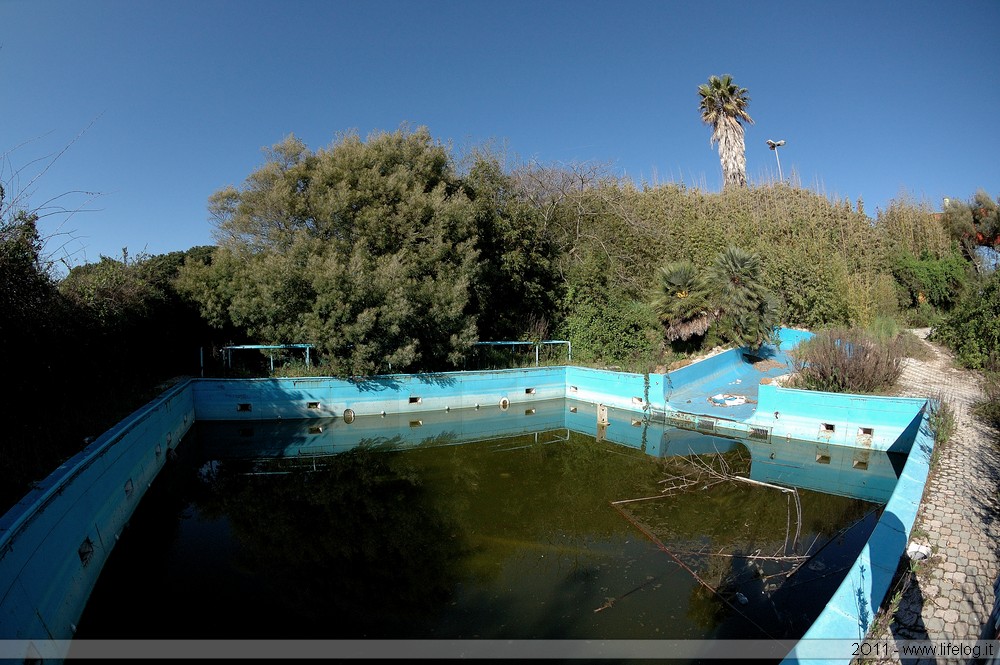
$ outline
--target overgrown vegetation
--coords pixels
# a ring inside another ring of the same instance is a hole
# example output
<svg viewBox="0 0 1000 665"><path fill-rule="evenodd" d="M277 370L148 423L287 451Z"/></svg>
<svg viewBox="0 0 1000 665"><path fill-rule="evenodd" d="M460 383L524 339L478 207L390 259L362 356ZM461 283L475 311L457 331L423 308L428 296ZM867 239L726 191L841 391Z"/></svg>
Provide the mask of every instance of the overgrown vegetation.
<svg viewBox="0 0 1000 665"><path fill-rule="evenodd" d="M707 271L699 272L691 261L682 261L669 264L660 270L661 290L652 306L666 327L665 336L669 342L686 342L692 338L707 337L714 342L729 343L756 349L766 342L772 341L779 322L776 298L764 288L761 280L760 257L731 245L718 254Z"/></svg>
<svg viewBox="0 0 1000 665"><path fill-rule="evenodd" d="M791 352L796 372L793 386L830 392L843 392L865 394L881 392L894 385L901 372L903 355L895 337L880 341L865 329L836 327L818 332L814 337L804 341Z"/></svg>
<svg viewBox="0 0 1000 665"><path fill-rule="evenodd" d="M846 343L816 342L813 387L871 392L886 384L901 353L916 353L898 325L935 325L935 338L954 347L963 363L980 368L995 366L1000 337L1000 278L987 276L977 251L1000 242L996 204L981 191L967 203L951 200L941 215L904 198L869 218L861 201L836 200L785 182L708 192L678 184L635 183L612 175L604 165L518 163L489 145L459 158L422 128L340 136L328 147L314 152L292 136L275 145L241 185L222 187L209 201L219 244L161 256L104 257L57 277L26 197L8 195L15 182L0 183L0 334L12 375L25 378L9 404L19 415L0 451L3 497L12 501L52 467L147 399L171 376L214 371L221 345L311 343L317 348L311 369L289 356L286 372L352 374L465 368L479 351L475 341L562 339L571 341L575 362L642 372L661 369L684 353L700 353L720 344L759 345L776 325L845 331ZM881 328L894 334L852 338L854 328ZM50 418L53 402L60 403L61 418Z"/></svg>
<svg viewBox="0 0 1000 665"><path fill-rule="evenodd" d="M978 280L954 309L932 332L932 338L955 350L958 359L963 365L975 369L984 369L1000 366L1000 272L994 272L987 278Z"/></svg>
<svg viewBox="0 0 1000 665"><path fill-rule="evenodd" d="M8 391L6 405L17 417L9 420L0 454L0 503L12 503L22 496L31 482L45 476L57 462L78 452L89 441L158 393L157 386L178 373L196 374L199 369L199 346L205 343L207 330L194 307L180 299L170 284L185 256L207 256L212 248L194 248L188 252L135 260L102 258L100 262L77 268L58 281L45 261L34 215L17 214L0 225L0 342L7 351L6 368L10 377L17 377L17 390Z"/></svg>
<svg viewBox="0 0 1000 665"><path fill-rule="evenodd" d="M979 276L972 280L963 297L932 331L931 338L949 347L955 352L957 361L964 366L981 372L982 399L973 406L973 413L984 422L995 429L1000 430L1000 272L994 271L987 276Z"/></svg>
<svg viewBox="0 0 1000 665"><path fill-rule="evenodd" d="M1000 366L993 365L985 371L982 384L984 396L982 400L973 406L973 410L976 416L995 429L1000 430Z"/></svg>
<svg viewBox="0 0 1000 665"><path fill-rule="evenodd" d="M937 395L931 403L930 418L930 425L934 433L935 445L934 451L935 455L935 459L942 446L946 445L954 433L957 426L954 409L948 401L941 395Z"/></svg>

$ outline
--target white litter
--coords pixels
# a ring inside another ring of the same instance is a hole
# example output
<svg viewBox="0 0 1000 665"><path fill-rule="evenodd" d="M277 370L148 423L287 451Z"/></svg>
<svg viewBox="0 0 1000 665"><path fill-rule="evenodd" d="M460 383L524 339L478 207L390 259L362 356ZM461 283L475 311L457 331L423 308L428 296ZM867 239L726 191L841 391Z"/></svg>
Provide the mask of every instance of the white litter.
<svg viewBox="0 0 1000 665"><path fill-rule="evenodd" d="M747 402L747 398L743 395L723 394L720 393L709 398L709 399L714 405L721 406L734 406L744 404Z"/></svg>

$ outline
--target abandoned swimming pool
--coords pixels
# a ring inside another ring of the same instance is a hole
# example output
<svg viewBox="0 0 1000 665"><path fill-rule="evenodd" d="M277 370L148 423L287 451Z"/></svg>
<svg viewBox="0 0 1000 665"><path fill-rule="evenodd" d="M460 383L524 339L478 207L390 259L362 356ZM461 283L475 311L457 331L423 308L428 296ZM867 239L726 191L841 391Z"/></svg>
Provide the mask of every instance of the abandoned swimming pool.
<svg viewBox="0 0 1000 665"><path fill-rule="evenodd" d="M840 495L753 480L787 471L794 443L755 444L637 422L632 413L611 409L601 437L564 426L597 420L594 405L559 399L536 402L530 409L487 410L492 427L477 427L469 414L435 414L435 423L410 421L402 432L379 416L360 416L352 424L362 433L348 448L337 430L348 427L341 419L274 423L207 422L196 425L152 487L110 558L79 624L77 639L150 638L183 639L788 639L801 636L824 606L871 532L902 466L896 454L881 452L871 458L870 486L858 488L863 496ZM835 477L861 473L835 463L805 479L807 484L847 487ZM141 598L129 593L137 584L148 591Z"/></svg>
<svg viewBox="0 0 1000 665"><path fill-rule="evenodd" d="M330 379L227 381L193 379L180 384L108 432L50 476L0 520L0 605L3 636L25 653L37 653L50 640L71 640L99 573L144 493L196 421L235 420L259 428L272 421L302 420L336 422L341 435L360 432L368 414L395 420L397 428L435 427L435 413L453 414L473 423L486 415L531 409L550 399L570 399L593 405L594 414L567 413L566 419L581 418L581 431L598 439L601 434L600 406L631 413L628 436L645 436L646 453L657 446L673 446L669 437L649 436L649 428L632 426L633 420L664 428L671 426L705 432L726 440L737 438L772 447L779 442L803 441L782 473L804 477L820 466L849 468L857 477L874 478L879 451L904 455L906 462L889 491L882 517L828 605L837 611L822 613L805 634L854 638L881 601L906 542L921 494L933 440L926 401L807 393L757 383L753 364L740 349L665 375L634 375L571 367L429 375L380 377L353 382ZM706 398L721 392L733 393L736 381L751 395L751 412L719 411ZM699 386L703 400L693 399L692 386ZM771 477L763 481L778 484L789 481ZM867 604L859 610L859 597ZM861 485L878 485L867 479Z"/></svg>

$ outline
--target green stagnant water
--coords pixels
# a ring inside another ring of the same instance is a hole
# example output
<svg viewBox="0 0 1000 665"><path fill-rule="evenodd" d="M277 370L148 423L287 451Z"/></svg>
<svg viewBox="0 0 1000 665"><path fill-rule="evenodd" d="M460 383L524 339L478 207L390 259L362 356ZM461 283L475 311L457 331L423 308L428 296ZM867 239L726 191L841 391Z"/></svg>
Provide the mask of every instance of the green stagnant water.
<svg viewBox="0 0 1000 665"><path fill-rule="evenodd" d="M377 639L618 639L795 638L801 636L841 580L880 514L880 503L802 489L793 492L736 479L750 475L749 447L726 440L718 453L696 456L656 456L605 437L558 428L499 438L486 435L465 443L460 433L405 440L394 432L366 437L354 448L332 455L260 456L281 446L282 430L299 437L302 423L270 424L266 437L248 438L246 423L198 423L146 495L108 561L79 624L77 639Z"/></svg>

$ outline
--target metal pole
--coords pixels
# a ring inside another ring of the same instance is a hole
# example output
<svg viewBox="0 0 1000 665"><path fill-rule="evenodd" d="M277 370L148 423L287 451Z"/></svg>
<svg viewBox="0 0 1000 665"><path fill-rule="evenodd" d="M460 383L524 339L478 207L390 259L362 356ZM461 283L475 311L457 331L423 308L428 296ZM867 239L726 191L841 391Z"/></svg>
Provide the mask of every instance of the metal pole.
<svg viewBox="0 0 1000 665"><path fill-rule="evenodd" d="M777 141L769 139L766 142L770 149L775 152L776 158L779 174L779 182L783 181L783 176L780 164L780 159L778 156L778 148L784 145L785 141L784 139Z"/></svg>

